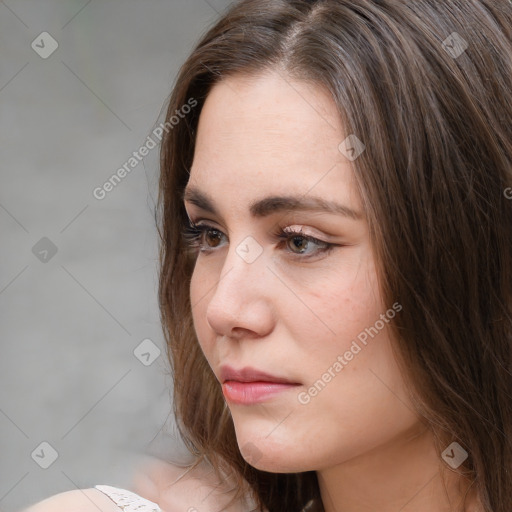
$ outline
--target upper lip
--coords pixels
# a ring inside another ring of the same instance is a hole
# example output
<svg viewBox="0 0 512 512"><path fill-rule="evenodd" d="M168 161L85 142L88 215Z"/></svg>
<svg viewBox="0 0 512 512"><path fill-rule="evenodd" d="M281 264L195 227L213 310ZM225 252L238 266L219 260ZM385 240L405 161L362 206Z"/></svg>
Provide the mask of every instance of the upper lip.
<svg viewBox="0 0 512 512"><path fill-rule="evenodd" d="M276 383L299 384L283 377L272 375L251 367L246 367L238 369L233 368L227 365L220 367L220 379L222 383L228 381L251 382L271 382Z"/></svg>

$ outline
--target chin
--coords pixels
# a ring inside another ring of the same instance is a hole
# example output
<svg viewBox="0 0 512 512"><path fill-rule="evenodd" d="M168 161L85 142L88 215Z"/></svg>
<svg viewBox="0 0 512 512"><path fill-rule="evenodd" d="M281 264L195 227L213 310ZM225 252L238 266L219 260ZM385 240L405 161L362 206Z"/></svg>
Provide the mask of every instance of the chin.
<svg viewBox="0 0 512 512"><path fill-rule="evenodd" d="M290 450L287 450L282 454L269 450L262 451L252 443L250 442L240 447L240 448L247 463L258 470L273 473L293 473L306 471L310 468L305 468L295 460L291 460L290 454Z"/></svg>
<svg viewBox="0 0 512 512"><path fill-rule="evenodd" d="M291 473L307 471L311 469L307 462L301 454L298 444L288 432L283 431L284 437L278 436L275 431L266 437L261 434L267 430L254 428L248 429L236 429L238 445L241 453L246 462L258 470L274 473Z"/></svg>

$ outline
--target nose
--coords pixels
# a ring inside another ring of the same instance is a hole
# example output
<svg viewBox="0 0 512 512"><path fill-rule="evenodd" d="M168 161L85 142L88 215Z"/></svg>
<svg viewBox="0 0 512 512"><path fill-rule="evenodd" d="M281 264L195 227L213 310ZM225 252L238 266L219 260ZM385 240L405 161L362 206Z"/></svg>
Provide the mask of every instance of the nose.
<svg viewBox="0 0 512 512"><path fill-rule="evenodd" d="M206 313L206 319L211 328L219 335L237 339L244 337L262 337L267 335L273 330L275 308L273 302L273 296L276 285L276 278L267 265L264 251L254 261L244 249L248 247L241 244L230 247L215 289L210 297Z"/></svg>

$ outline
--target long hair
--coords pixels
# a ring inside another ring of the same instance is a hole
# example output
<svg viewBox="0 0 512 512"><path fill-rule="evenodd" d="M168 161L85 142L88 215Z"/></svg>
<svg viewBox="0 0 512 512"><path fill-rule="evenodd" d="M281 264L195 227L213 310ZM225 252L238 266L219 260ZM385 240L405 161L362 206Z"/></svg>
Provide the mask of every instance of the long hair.
<svg viewBox="0 0 512 512"><path fill-rule="evenodd" d="M300 511L308 502L323 511L316 473L275 474L257 470L243 459L238 448L233 424L218 383L201 350L193 327L189 288L195 257L187 251L181 234L188 220L181 195L190 175L200 110L212 86L228 76L272 71L327 88L335 102L347 134L355 134L367 148L352 164L365 211L383 299L388 306L398 301L404 308L390 325L400 366L408 382L413 405L435 434L440 454L452 442L457 441L470 455L457 470L471 481L486 512L510 512L512 505L512 145L512 3L508 0L248 0L235 3L200 40L179 72L169 102L161 151L161 172L156 216L161 240L159 302L174 384L174 408L183 440L193 454L232 474L255 495L258 506L271 512Z"/></svg>

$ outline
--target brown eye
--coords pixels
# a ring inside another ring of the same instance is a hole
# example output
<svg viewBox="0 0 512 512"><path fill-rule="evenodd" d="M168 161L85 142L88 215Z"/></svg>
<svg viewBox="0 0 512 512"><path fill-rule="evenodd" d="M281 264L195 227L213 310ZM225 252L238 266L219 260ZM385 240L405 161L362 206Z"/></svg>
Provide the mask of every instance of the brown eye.
<svg viewBox="0 0 512 512"><path fill-rule="evenodd" d="M280 229L273 234L279 242L278 247L289 253L292 257L296 257L301 260L306 260L322 254L327 254L336 246L341 247L341 244L334 244L320 240L304 233L302 230L298 231L289 231ZM198 251L206 255L214 252L218 248L222 248L223 244L223 238L227 238L223 232L209 225L192 223L184 228L183 233L186 246L194 251Z"/></svg>
<svg viewBox="0 0 512 512"><path fill-rule="evenodd" d="M191 223L183 228L183 237L186 247L194 251L194 252L198 250L203 253L207 253L214 250L218 247L222 247L222 237L225 235L220 231L210 226L202 224L200 225Z"/></svg>
<svg viewBox="0 0 512 512"><path fill-rule="evenodd" d="M220 231L214 229L210 229L205 231L205 236L206 240L210 239L212 242L211 244L208 240L208 245L211 247L217 247L220 242L220 239L222 235Z"/></svg>
<svg viewBox="0 0 512 512"><path fill-rule="evenodd" d="M290 238L289 238L288 242L290 242L289 247L291 248L292 252L294 252L294 248L299 250L298 254L302 254L307 249L309 242L306 237L300 236L294 236Z"/></svg>
<svg viewBox="0 0 512 512"><path fill-rule="evenodd" d="M287 249L287 251L291 253L293 257L300 257L300 259L304 259L315 257L313 256L328 252L336 245L318 239L303 232L302 229L298 231L294 231L290 229L281 229L274 234L278 239L282 240L281 245Z"/></svg>

